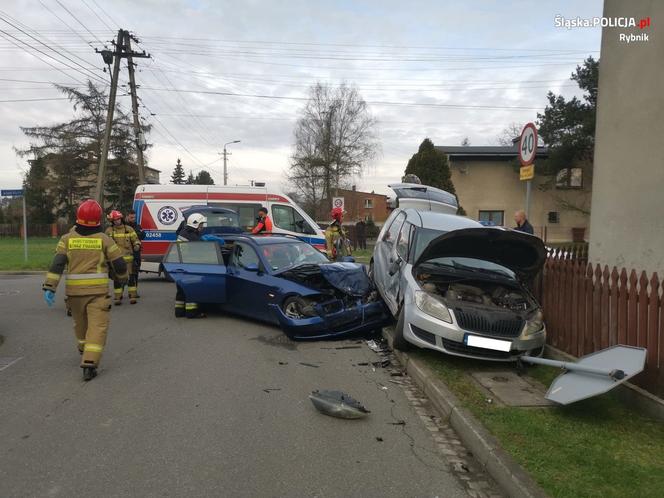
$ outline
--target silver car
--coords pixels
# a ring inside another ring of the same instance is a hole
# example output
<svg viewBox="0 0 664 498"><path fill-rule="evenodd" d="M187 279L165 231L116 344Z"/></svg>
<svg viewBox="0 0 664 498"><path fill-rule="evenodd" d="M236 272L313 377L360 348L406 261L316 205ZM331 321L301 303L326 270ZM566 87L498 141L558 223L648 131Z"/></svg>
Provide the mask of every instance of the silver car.
<svg viewBox="0 0 664 498"><path fill-rule="evenodd" d="M394 345L403 350L410 344L459 356L500 361L513 361L523 354L537 356L542 354L546 336L542 313L527 284L544 265L545 249L540 239L530 235L497 227L484 227L476 221L449 213L452 209L431 211L401 206L393 211L379 234L370 265L370 272L379 291L397 322Z"/></svg>

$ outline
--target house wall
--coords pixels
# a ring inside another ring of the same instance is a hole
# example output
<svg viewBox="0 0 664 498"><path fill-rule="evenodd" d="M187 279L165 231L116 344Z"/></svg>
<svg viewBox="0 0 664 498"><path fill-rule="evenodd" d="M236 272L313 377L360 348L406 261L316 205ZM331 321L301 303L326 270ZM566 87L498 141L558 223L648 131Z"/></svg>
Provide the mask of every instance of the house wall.
<svg viewBox="0 0 664 498"><path fill-rule="evenodd" d="M603 28L600 61L592 208L589 255L590 262L632 268L648 272L659 271L661 276L664 269L664 68L664 2L653 0L605 0L604 16L619 17L651 18L651 27L643 30L636 28ZM649 41L626 43L619 40L620 33L647 34Z"/></svg>
<svg viewBox="0 0 664 498"><path fill-rule="evenodd" d="M465 210L469 218L479 219L479 210L504 210L504 226L515 227L513 218L514 212L524 208L526 184L519 180L519 174L510 160L457 160L450 158L450 167L452 178L460 204ZM586 191L551 189L543 191L537 187L549 179L535 176L533 183L529 221L534 226L536 235L552 242L572 241L572 227L588 227L590 217L580 212L561 208L560 199L589 208L591 195ZM548 223L548 215L549 211L557 211L559 215L559 223Z"/></svg>
<svg viewBox="0 0 664 498"><path fill-rule="evenodd" d="M382 225L389 215L387 207L387 196L378 194L353 190L337 189L338 197L344 197L344 204L346 213L345 220L348 222L355 221L358 216L365 220L369 216L378 225ZM372 202L372 208L366 208L364 202L369 198ZM330 206L332 202L327 202L326 205Z"/></svg>

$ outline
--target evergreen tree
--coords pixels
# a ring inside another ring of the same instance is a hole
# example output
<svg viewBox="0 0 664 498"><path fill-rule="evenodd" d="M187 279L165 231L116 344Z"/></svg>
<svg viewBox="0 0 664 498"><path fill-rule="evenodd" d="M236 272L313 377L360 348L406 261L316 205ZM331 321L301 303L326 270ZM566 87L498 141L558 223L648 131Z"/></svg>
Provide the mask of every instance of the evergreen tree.
<svg viewBox="0 0 664 498"><path fill-rule="evenodd" d="M430 139L426 138L419 147L418 152L413 155L408 163L404 174L414 174L418 176L423 184L439 188L447 191L453 194L456 194L454 186L451 179L451 175L446 155L436 150L433 143Z"/></svg>
<svg viewBox="0 0 664 498"><path fill-rule="evenodd" d="M196 176L194 182L195 184L202 185L214 185L214 181L209 172L205 170L201 170Z"/></svg>
<svg viewBox="0 0 664 498"><path fill-rule="evenodd" d="M46 224L54 222L53 207L54 200L48 189L50 180L48 177L48 171L44 163L43 157L29 162L30 167L24 178L23 186L26 198L26 204L28 208L28 216L31 222L35 223Z"/></svg>
<svg viewBox="0 0 664 498"><path fill-rule="evenodd" d="M405 170L404 175L409 174L416 174L420 179L422 184L436 187L456 195L456 191L451 178L451 174L448 161L446 155L436 150L433 143L429 138L425 138L419 147L418 152L413 155L409 161ZM465 214L465 211L460 205L458 214Z"/></svg>
<svg viewBox="0 0 664 498"><path fill-rule="evenodd" d="M178 157L175 168L173 171L171 178L171 184L186 184L185 177L185 172L180 159Z"/></svg>
<svg viewBox="0 0 664 498"><path fill-rule="evenodd" d="M191 185L196 184L196 179L191 171L190 171L185 182L184 183L188 185Z"/></svg>

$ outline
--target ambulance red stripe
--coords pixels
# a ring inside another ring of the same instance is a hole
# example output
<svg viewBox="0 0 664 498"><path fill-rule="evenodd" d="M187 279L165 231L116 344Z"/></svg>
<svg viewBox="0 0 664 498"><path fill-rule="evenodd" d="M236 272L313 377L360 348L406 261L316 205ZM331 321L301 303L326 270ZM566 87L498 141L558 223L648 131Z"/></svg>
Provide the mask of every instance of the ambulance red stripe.
<svg viewBox="0 0 664 498"><path fill-rule="evenodd" d="M145 200L154 199L185 200L232 200L255 201L288 202L288 200L282 196L277 194L263 194L241 193L232 193L176 192L137 192L134 199L141 199Z"/></svg>

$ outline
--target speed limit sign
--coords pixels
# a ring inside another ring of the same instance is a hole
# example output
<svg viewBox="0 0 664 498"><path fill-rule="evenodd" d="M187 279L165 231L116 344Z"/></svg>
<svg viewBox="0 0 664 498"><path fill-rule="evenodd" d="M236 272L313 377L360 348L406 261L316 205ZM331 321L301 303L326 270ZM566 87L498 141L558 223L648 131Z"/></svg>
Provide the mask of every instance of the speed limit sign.
<svg viewBox="0 0 664 498"><path fill-rule="evenodd" d="M529 123L524 126L519 142L518 151L519 160L523 166L526 166L532 164L536 155L537 143L537 131L535 126L533 123Z"/></svg>

